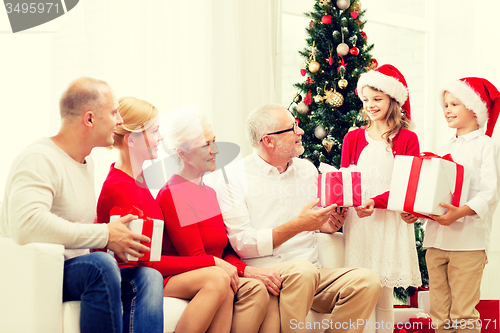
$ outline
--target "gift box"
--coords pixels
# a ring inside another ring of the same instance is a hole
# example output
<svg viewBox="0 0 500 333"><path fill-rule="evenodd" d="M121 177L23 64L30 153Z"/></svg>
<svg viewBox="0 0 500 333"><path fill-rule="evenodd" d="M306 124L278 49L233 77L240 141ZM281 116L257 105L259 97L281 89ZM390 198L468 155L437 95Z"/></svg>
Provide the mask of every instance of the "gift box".
<svg viewBox="0 0 500 333"><path fill-rule="evenodd" d="M440 206L440 203L447 203L459 207L466 203L469 189L470 177L470 173L461 165L454 162L449 154L442 157L431 153L423 153L418 157L399 155L395 157L393 171L387 209L402 212L406 212L425 217L430 214L439 215L445 214L447 209Z"/></svg>
<svg viewBox="0 0 500 333"><path fill-rule="evenodd" d="M481 325L481 333L499 333L500 331L499 325L500 325L500 300L482 300L477 304L476 309L480 313Z"/></svg>
<svg viewBox="0 0 500 333"><path fill-rule="evenodd" d="M416 308L422 308L426 314L427 313L428 313L430 309L430 299L429 288L427 288L419 287L415 289L414 293L410 296L408 298L410 306Z"/></svg>
<svg viewBox="0 0 500 333"><path fill-rule="evenodd" d="M435 332L435 328L432 324L432 322L431 318L410 318L410 330L408 330L408 333L413 332L429 333L433 333Z"/></svg>
<svg viewBox="0 0 500 333"><path fill-rule="evenodd" d="M477 304L476 309L479 313L480 317L480 322L477 324L480 328L482 333L499 333L500 329L499 325L500 319L500 300L482 300ZM437 324L432 324L431 318L418 318L419 313L407 320L397 320L397 313L399 309L395 307L395 326L394 333L400 333L402 328L407 333L419 332L424 333L431 333L435 331ZM426 295L429 292L424 291L418 295ZM418 305L422 307L420 296L419 296ZM413 308L405 308L405 310L415 309ZM460 326L460 321L455 325Z"/></svg>
<svg viewBox="0 0 500 333"><path fill-rule="evenodd" d="M402 328L406 323L408 327L412 325L409 324L411 318L418 318L424 314L428 314L430 311L430 294L427 288L418 287L413 295L408 297L408 305L394 305L394 317L395 327L401 326Z"/></svg>
<svg viewBox="0 0 500 333"><path fill-rule="evenodd" d="M137 215L138 219L131 221L125 225L133 232L147 236L151 241L150 243L140 242L142 244L150 248L150 252L145 252L143 256L139 258L126 254L126 258L130 261L160 261L161 256L164 221L150 218L144 215L142 211L134 206L132 209L126 209L115 207L110 211L110 222L128 214Z"/></svg>
<svg viewBox="0 0 500 333"><path fill-rule="evenodd" d="M318 198L320 198L318 205L320 207L325 207L334 204L345 207L354 206L360 206L362 203L361 178L361 173L347 169L343 169L337 170L334 167L321 163L320 168L323 174L318 175ZM334 170L336 171L326 171L328 170Z"/></svg>

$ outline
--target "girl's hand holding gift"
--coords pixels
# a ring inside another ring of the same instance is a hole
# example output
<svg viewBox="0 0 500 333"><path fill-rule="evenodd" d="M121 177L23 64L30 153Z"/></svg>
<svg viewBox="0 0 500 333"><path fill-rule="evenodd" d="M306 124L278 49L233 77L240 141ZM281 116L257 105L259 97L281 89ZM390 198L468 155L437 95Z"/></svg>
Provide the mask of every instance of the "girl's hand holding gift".
<svg viewBox="0 0 500 333"><path fill-rule="evenodd" d="M362 218L370 216L373 214L375 206L375 202L373 199L369 199L360 206L359 207L355 207L355 209L359 218Z"/></svg>

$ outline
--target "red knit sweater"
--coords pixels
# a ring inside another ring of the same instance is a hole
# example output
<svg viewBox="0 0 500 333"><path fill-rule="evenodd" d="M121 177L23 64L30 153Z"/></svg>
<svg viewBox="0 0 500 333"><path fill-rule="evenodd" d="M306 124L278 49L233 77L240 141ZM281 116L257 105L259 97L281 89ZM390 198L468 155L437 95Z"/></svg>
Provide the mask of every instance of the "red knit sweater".
<svg viewBox="0 0 500 333"><path fill-rule="evenodd" d="M193 256L199 258L210 258L210 265L215 265L213 256L220 258L234 265L238 270L240 277L246 265L235 253L228 240L224 223L214 190L206 185L197 185L175 174L158 193L157 200L162 210L165 222L165 235L170 237L172 246L167 246L164 240L163 253L171 255L177 253L182 256Z"/></svg>
<svg viewBox="0 0 500 333"><path fill-rule="evenodd" d="M128 208L135 206L143 211L146 216L157 219L163 220L163 214L157 202L152 196L148 188L144 186L138 186L133 178L122 171L115 168L113 163L111 166L110 171L103 185L97 204L97 223L109 223L110 217L109 212L114 206ZM120 268L136 266L145 266L154 268L160 271L164 277L166 283L171 275L174 275L200 268L214 265L214 261L212 256L180 256L175 250L167 234L164 230L161 261L157 262L139 262L119 263Z"/></svg>

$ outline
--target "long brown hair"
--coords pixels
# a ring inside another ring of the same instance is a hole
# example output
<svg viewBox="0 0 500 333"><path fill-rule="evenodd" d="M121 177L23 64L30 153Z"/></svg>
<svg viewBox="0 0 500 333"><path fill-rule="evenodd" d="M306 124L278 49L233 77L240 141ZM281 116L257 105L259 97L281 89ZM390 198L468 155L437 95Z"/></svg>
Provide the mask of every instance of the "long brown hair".
<svg viewBox="0 0 500 333"><path fill-rule="evenodd" d="M386 122L389 126L389 130L385 132L382 136L386 141L388 143L388 147L392 148L393 144L390 136L396 135L400 130L402 128L408 129L410 126L411 120L407 118L406 114L401 108L400 104L394 99L388 95L387 95L390 99L389 107L385 118ZM370 118L366 115L366 111L364 117L368 122L367 128L371 127L372 123ZM380 91L380 90L370 87L375 90Z"/></svg>

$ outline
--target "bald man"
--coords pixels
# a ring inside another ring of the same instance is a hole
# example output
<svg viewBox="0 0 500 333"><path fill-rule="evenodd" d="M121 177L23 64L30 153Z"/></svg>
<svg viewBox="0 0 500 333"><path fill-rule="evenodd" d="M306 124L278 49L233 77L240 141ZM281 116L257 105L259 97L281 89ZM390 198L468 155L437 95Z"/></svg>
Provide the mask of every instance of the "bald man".
<svg viewBox="0 0 500 333"><path fill-rule="evenodd" d="M88 156L94 147L104 147L113 144L113 131L122 121L118 111L118 103L114 93L106 82L90 78L80 78L71 83L60 99L61 128L54 137L40 139L26 148L13 162L7 180L0 218L0 236L10 237L19 244L34 242L55 243L65 245L65 257L63 287L63 301L81 300L81 313L80 324L81 332L163 332L163 279L158 271L145 267L118 268L116 260L105 252L90 253L89 249L108 248L126 262L125 253L140 257L150 249L134 241L150 241L147 237L132 232L124 225L136 217L129 215L108 224L94 224L95 214L95 197L92 159Z"/></svg>

